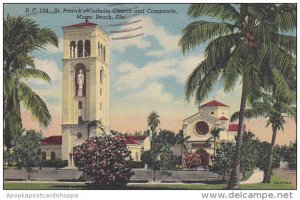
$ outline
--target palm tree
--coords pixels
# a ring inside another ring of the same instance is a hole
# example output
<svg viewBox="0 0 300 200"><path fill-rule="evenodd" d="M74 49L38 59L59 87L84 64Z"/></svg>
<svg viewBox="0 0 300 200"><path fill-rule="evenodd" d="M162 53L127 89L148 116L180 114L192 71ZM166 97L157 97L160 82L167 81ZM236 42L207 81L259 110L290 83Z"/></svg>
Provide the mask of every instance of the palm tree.
<svg viewBox="0 0 300 200"><path fill-rule="evenodd" d="M270 124L271 125L273 134L272 133L271 145L268 153L268 157L267 166L265 170L264 168L264 176L263 183L270 183L270 179L272 172L272 164L274 148L277 134L278 131L284 129L285 120L284 117L284 113L289 115L290 116L295 117L296 115L296 108L292 106L291 106L278 98L272 99L268 98L268 99L261 102L257 102L253 103L252 108L246 109L245 112L245 118L252 118L263 117L267 118L267 122L266 126L267 128ZM233 121L237 120L239 116L239 112L235 112L231 117L231 121Z"/></svg>
<svg viewBox="0 0 300 200"><path fill-rule="evenodd" d="M152 111L147 118L148 125L151 131L151 135L152 134L150 138L151 138L151 140L155 137L156 131L156 130L158 127L160 123L159 117L160 117L157 112L153 111Z"/></svg>
<svg viewBox="0 0 300 200"><path fill-rule="evenodd" d="M208 138L206 142L209 143L212 139L214 143L214 157L216 154L216 140L220 138L220 132L224 130L225 129L219 128L215 128L211 130L211 135L213 135L209 138Z"/></svg>
<svg viewBox="0 0 300 200"><path fill-rule="evenodd" d="M188 102L194 95L196 103L201 103L208 95L218 81L222 81L225 92L231 91L239 81L242 87L242 91L239 115L239 122L233 168L228 186L229 189L239 189L239 176L241 145L243 132L244 116L246 105L246 101L252 102L261 97L261 88L270 89L268 84L270 79L274 79L279 92L286 98L292 98L290 87L286 80L294 76L296 71L296 61L293 55L296 55L296 37L285 34L281 34L295 30L296 26L296 5L291 4L193 4L189 8L188 13L192 18L203 17L213 18L213 21L209 21L201 20L192 22L185 27L179 45L184 53L194 48L200 44L208 42L205 52L205 58L194 70L187 79L185 87L185 95Z"/></svg>
<svg viewBox="0 0 300 200"><path fill-rule="evenodd" d="M48 126L51 120L51 116L44 101L23 81L32 78L44 80L50 83L51 80L49 76L44 72L35 68L32 52L35 50L43 49L45 46L50 45L58 46L58 40L56 34L48 28L41 28L33 21L20 16L18 17L9 16L4 20L3 45L3 53L4 101L4 125L5 143L8 150L11 146L11 140L14 135L20 133L22 127L21 110L20 102L22 102L24 106L31 114L33 119L37 120L41 126L45 127Z"/></svg>
<svg viewBox="0 0 300 200"><path fill-rule="evenodd" d="M186 141L191 137L189 136L184 137L183 132L184 131L180 131L180 133L176 135L177 141L176 143L181 145L181 154L182 164L183 166L184 162L183 150L186 150L186 144L185 146Z"/></svg>
<svg viewBox="0 0 300 200"><path fill-rule="evenodd" d="M99 128L103 134L104 132L105 134L105 130L102 125L101 121L97 120L94 120L90 121L81 121L80 124L82 124L86 126L88 135L88 138L90 138L91 130L95 130Z"/></svg>

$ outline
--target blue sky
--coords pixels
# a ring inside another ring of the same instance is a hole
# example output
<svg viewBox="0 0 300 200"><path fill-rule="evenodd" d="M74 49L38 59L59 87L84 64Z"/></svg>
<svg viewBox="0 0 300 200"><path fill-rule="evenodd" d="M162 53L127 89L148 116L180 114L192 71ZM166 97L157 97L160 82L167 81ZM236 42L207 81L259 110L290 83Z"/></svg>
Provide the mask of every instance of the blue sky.
<svg viewBox="0 0 300 200"><path fill-rule="evenodd" d="M138 9L175 9L177 14L142 14L122 20L118 19L106 20L93 19L89 21L98 24L107 32L138 26L144 26L135 33L144 33L144 35L136 38L124 40L111 40L110 44L111 94L111 129L133 132L146 129L146 117L152 110L156 110L161 116L161 127L172 130L177 131L181 128L183 119L197 112L197 106L192 102L188 103L184 99L184 82L195 66L203 60L204 44L183 56L178 45L178 41L181 35L182 30L186 25L194 20L187 16L188 4L123 4L119 5L97 4L5 4L4 9L4 15L25 15L25 8L47 8L51 11L55 8L64 9L88 8L99 9L129 8L138 7ZM48 134L60 134L61 111L62 57L62 49L60 45L60 48L48 47L44 50L34 52L37 67L47 72L52 78L52 86L40 81L30 81L30 85L39 93L46 102L54 119L49 129L45 130ZM85 21L76 19L77 14L62 13L54 14L36 14L27 16L36 21L40 26L52 29L61 41L63 34L62 26L80 23ZM241 88L238 84L233 92L225 94L219 83L205 101L216 99L230 106L231 113L239 109ZM124 27L109 26L113 24L136 20L142 20L136 24ZM111 38L121 36L123 34L110 34ZM123 14L127 17L133 14Z"/></svg>

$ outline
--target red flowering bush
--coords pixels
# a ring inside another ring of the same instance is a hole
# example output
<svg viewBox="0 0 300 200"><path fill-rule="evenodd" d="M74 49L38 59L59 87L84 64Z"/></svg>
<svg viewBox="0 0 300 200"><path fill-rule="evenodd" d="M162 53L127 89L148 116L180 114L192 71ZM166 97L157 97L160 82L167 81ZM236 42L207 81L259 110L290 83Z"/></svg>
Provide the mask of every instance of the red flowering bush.
<svg viewBox="0 0 300 200"><path fill-rule="evenodd" d="M196 168L200 166L201 164L201 157L198 153L194 152L195 153L188 153L185 155L185 159L186 167L189 168Z"/></svg>
<svg viewBox="0 0 300 200"><path fill-rule="evenodd" d="M88 178L92 182L92 186L93 185L105 187L117 186L122 186L126 185L129 181L130 176L132 175L131 170L126 159L129 158L130 153L127 149L124 143L124 138L118 137L102 136L104 137L93 137L87 140L80 146L75 147L73 151L74 160L76 165L77 166L83 169L84 176Z"/></svg>

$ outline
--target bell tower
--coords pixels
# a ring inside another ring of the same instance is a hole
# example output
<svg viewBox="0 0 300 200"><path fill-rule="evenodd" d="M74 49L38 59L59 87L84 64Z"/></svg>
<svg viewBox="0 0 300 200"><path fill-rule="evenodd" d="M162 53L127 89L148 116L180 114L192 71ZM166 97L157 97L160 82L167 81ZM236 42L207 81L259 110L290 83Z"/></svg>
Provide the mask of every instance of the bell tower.
<svg viewBox="0 0 300 200"><path fill-rule="evenodd" d="M63 37L63 80L62 123L62 160L69 160L69 166L73 166L72 157L73 147L81 144L88 137L87 128L79 122L88 121L99 120L104 128L108 130L109 124L109 97L110 93L109 88L109 35L97 24L86 21L85 22L63 27L64 36Z"/></svg>

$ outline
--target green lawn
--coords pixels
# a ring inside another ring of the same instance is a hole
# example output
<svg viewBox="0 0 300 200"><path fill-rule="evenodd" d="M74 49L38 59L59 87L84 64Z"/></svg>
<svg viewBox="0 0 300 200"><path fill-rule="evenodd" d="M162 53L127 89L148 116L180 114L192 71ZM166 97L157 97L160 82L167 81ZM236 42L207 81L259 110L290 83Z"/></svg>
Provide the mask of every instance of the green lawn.
<svg viewBox="0 0 300 200"><path fill-rule="evenodd" d="M137 184L133 185L130 185L124 188L114 188L117 189L133 190L154 189L164 189L195 190L223 189L227 186L224 184L209 184L205 185L199 184L165 184L161 185L153 184ZM47 189L49 190L54 189L56 190L63 189L83 190L92 189L87 187L84 183L36 183L32 182L28 183L12 183L8 182L4 184L4 189ZM287 181L276 176L272 176L270 184L266 184L262 183L254 184L240 185L240 189L269 189L296 189L293 185L287 183Z"/></svg>

